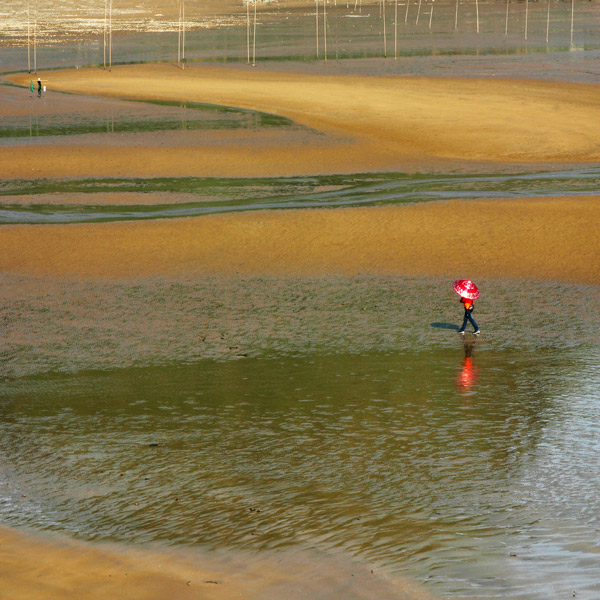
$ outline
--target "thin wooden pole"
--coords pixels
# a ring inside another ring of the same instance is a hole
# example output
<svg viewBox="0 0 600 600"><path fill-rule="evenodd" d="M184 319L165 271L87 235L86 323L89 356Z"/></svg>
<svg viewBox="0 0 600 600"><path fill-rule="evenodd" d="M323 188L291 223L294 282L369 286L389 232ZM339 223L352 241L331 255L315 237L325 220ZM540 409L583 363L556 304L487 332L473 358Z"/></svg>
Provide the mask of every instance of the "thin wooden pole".
<svg viewBox="0 0 600 600"><path fill-rule="evenodd" d="M525 5L526 10L525 11L525 36L524 34L525 40L527 40L528 34L528 0L526 0Z"/></svg>
<svg viewBox="0 0 600 600"><path fill-rule="evenodd" d="M327 0L324 0L323 17L324 42L324 59L326 63L328 58L327 53L327 15L326 8Z"/></svg>
<svg viewBox="0 0 600 600"><path fill-rule="evenodd" d="M318 4L319 0L315 0L316 11L315 14L316 36L316 55L318 61L319 55L319 23Z"/></svg>
<svg viewBox="0 0 600 600"><path fill-rule="evenodd" d="M253 55L252 66L255 66L256 62L255 60L256 56L256 36L257 14L257 0L254 0L254 15L253 36Z"/></svg>
<svg viewBox="0 0 600 600"><path fill-rule="evenodd" d="M431 7L429 23L429 30L431 30L432 26L432 19L434 8L434 4L432 1Z"/></svg>
<svg viewBox="0 0 600 600"><path fill-rule="evenodd" d="M249 0L246 0L246 5L247 11L246 9L247 17L247 63L250 64L250 21L249 4Z"/></svg>
<svg viewBox="0 0 600 600"><path fill-rule="evenodd" d="M398 30L397 26L398 14L398 0L395 0L395 9L394 24L395 28L394 35L394 59L397 60L397 37Z"/></svg>
<svg viewBox="0 0 600 600"><path fill-rule="evenodd" d="M571 48L573 45L573 40L574 20L574 0L572 0L571 5L571 23L570 38L570 42Z"/></svg>
<svg viewBox="0 0 600 600"><path fill-rule="evenodd" d="M107 33L107 16L108 4L108 0L105 0L105 12L104 17L103 40L103 68L106 69L106 55Z"/></svg>
<svg viewBox="0 0 600 600"><path fill-rule="evenodd" d="M409 7L410 3L410 0L406 0L406 5L405 20L405 24L407 23Z"/></svg>
<svg viewBox="0 0 600 600"><path fill-rule="evenodd" d="M416 18L416 25L418 25L419 18L421 6L421 0L419 0L418 6L418 10Z"/></svg>
<svg viewBox="0 0 600 600"><path fill-rule="evenodd" d="M387 0L382 0L382 11L383 27L383 31L384 53L384 58L387 58L387 38L386 23L385 2Z"/></svg>
<svg viewBox="0 0 600 600"><path fill-rule="evenodd" d="M179 67L181 64L181 0L180 0L178 4L179 4L178 25L178 47L177 60Z"/></svg>
<svg viewBox="0 0 600 600"><path fill-rule="evenodd" d="M185 22L185 0L182 0L182 48L181 52L182 54L181 59L182 57L182 68L185 69L185 39L186 35Z"/></svg>
<svg viewBox="0 0 600 600"><path fill-rule="evenodd" d="M109 71L113 70L112 69L112 0L109 0Z"/></svg>
<svg viewBox="0 0 600 600"><path fill-rule="evenodd" d="M481 32L480 31L479 20L479 15L478 0L476 0L476 11L477 29L477 33Z"/></svg>
<svg viewBox="0 0 600 600"><path fill-rule="evenodd" d="M506 0L506 11L505 30L505 35L509 34L508 33L508 26L509 8L509 0Z"/></svg>
<svg viewBox="0 0 600 600"><path fill-rule="evenodd" d="M459 29L458 28L458 14L459 4L459 0L456 0L455 11L455 30Z"/></svg>
<svg viewBox="0 0 600 600"><path fill-rule="evenodd" d="M27 52L28 60L28 72L31 73L31 66L30 43L30 4L28 1L27 12L27 40L28 54Z"/></svg>
<svg viewBox="0 0 600 600"><path fill-rule="evenodd" d="M546 44L548 44L549 40L549 34L550 14L550 0L548 0L547 7L547 21L546 26L547 24L546 31Z"/></svg>
<svg viewBox="0 0 600 600"><path fill-rule="evenodd" d="M34 73L38 74L37 73L37 6L36 8L36 15L34 25L34 40L33 44L34 48Z"/></svg>

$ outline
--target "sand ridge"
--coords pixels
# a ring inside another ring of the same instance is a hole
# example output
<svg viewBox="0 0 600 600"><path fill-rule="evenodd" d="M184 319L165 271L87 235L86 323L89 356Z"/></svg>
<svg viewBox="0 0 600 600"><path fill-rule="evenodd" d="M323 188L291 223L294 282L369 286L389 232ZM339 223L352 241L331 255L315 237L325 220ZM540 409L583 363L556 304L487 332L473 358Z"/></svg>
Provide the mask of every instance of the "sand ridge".
<svg viewBox="0 0 600 600"><path fill-rule="evenodd" d="M281 140L266 148L255 148L251 142L208 151L200 142L196 147L148 146L144 149L119 146L118 154L110 146L54 147L50 144L0 148L0 166L7 177L42 176L69 176L123 174L147 176L159 174L210 176L269 175L412 170L459 164L463 162L508 163L587 163L600 161L600 131L593 127L600 107L600 85L532 81L407 77L322 76L282 71L248 70L209 66L194 66L182 71L171 65L139 65L114 68L111 73L98 69L48 72L48 89L124 98L204 102L263 111L283 116L322 133L322 142L295 144L293 138ZM12 81L28 86L29 74L9 76Z"/></svg>
<svg viewBox="0 0 600 600"><path fill-rule="evenodd" d="M247 213L210 215L196 218L93 224L3 226L0 230L0 271L40 276L87 278L126 278L138 276L158 276L250 274L347 275L362 273L456 276L559 280L600 284L600 238L595 225L600 218L600 196L579 196L567 198L555 198L436 202L419 205L316 210L260 211Z"/></svg>

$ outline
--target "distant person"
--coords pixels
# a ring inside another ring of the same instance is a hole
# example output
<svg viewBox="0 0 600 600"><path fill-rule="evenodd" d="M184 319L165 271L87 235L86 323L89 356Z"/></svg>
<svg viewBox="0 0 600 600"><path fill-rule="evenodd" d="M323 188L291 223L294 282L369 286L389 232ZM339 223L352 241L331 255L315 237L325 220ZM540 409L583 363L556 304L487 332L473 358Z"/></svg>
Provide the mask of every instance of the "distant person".
<svg viewBox="0 0 600 600"><path fill-rule="evenodd" d="M37 82L38 92L38 97L41 97L42 95L42 85L41 78L38 78Z"/></svg>
<svg viewBox="0 0 600 600"><path fill-rule="evenodd" d="M462 326L459 330L459 334L464 334L467 322L471 323L474 329L474 335L480 334L479 328L472 316L472 313L474 309L474 300L465 297L461 297L460 300L464 307L464 318Z"/></svg>

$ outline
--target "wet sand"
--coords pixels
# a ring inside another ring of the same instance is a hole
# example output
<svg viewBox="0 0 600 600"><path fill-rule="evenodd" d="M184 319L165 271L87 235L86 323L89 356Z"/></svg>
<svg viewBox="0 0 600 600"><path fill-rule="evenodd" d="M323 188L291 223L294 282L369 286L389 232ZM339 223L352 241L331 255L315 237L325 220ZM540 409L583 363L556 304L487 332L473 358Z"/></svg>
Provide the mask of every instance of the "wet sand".
<svg viewBox="0 0 600 600"><path fill-rule="evenodd" d="M600 87L595 85L486 79L332 76L212 67L191 67L183 71L169 65L141 65L114 68L110 73L99 69L47 72L49 89L125 98L206 102L264 111L289 118L322 134L319 141L295 143L293 137L284 137L259 146L247 141L220 146L197 144L187 146L149 143L142 149L121 144L117 148L109 143L82 146L76 141L70 146L56 145L51 141L30 146L0 147L0 167L5 177L67 177L123 175L136 176L180 175L211 176L282 175L382 171L450 170L464 163L507 164L591 163L600 161L600 132L593 127L600 104ZM28 86L28 74L10 76L11 80Z"/></svg>
<svg viewBox="0 0 600 600"><path fill-rule="evenodd" d="M29 226L3 226L0 230L0 268L1 272L50 277L100 278L110 279L140 276L184 276L190 274L223 275L235 274L348 275L360 273L445 276L453 277L464 269L471 278L506 278L600 283L600 241L596 225L600 217L600 196L577 197L439 202L420 205L319 210L275 211L214 215L195 218L100 224Z"/></svg>
<svg viewBox="0 0 600 600"><path fill-rule="evenodd" d="M391 579L364 567L335 561L325 566L314 558L299 554L288 557L254 559L228 556L226 561L191 552L186 554L157 549L144 551L99 545L92 546L59 537L32 536L0 526L0 599L39 600L67 600L94 599L161 600L165 598L215 600L243 599L269 600L329 597L332 592L350 600L374 598L401 600L426 600L431 597L423 590L405 581Z"/></svg>
<svg viewBox="0 0 600 600"><path fill-rule="evenodd" d="M249 108L286 116L318 133L318 140L296 139L292 134L231 136L225 144L210 138L189 144L149 141L144 145L106 140L91 143L42 141L0 146L0 169L4 178L114 176L246 176L471 168L475 165L589 163L600 162L600 132L594 126L600 104L600 87L565 83L454 79L327 77L294 73L195 66L183 72L171 66L116 67L112 73L96 70L47 73L49 88L108 96L208 102ZM600 244L596 224L600 217L600 196L443 202L412 206L252 213L130 223L41 226L3 226L0 230L0 271L55 282L67 279L91 281L159 277L254 275L347 276L365 273L503 279L552 280L600 284ZM277 598L295 588L296 579L274 567L267 575L252 568L197 571L197 565L176 566L162 554L131 554L24 536L9 530L0 530L0 598L165 598ZM339 578L327 590L340 589L340 597L424 597L415 593L375 586L368 579L350 595ZM130 205L142 198L123 195L122 200ZM13 76L13 80L28 84L29 76ZM205 583L226 580L228 585ZM82 296L64 300L81 302Z"/></svg>

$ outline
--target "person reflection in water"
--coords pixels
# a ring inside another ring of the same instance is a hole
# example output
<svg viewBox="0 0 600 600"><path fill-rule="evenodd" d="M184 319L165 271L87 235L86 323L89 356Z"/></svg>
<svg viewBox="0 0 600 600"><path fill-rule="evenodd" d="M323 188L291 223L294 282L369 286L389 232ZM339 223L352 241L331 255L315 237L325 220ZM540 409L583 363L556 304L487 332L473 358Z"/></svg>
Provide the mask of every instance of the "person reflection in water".
<svg viewBox="0 0 600 600"><path fill-rule="evenodd" d="M473 361L472 353L475 345L475 341L470 342L465 342L464 345L465 356L463 362L462 369L457 378L457 387L464 393L470 392L472 387L477 383L477 368Z"/></svg>

